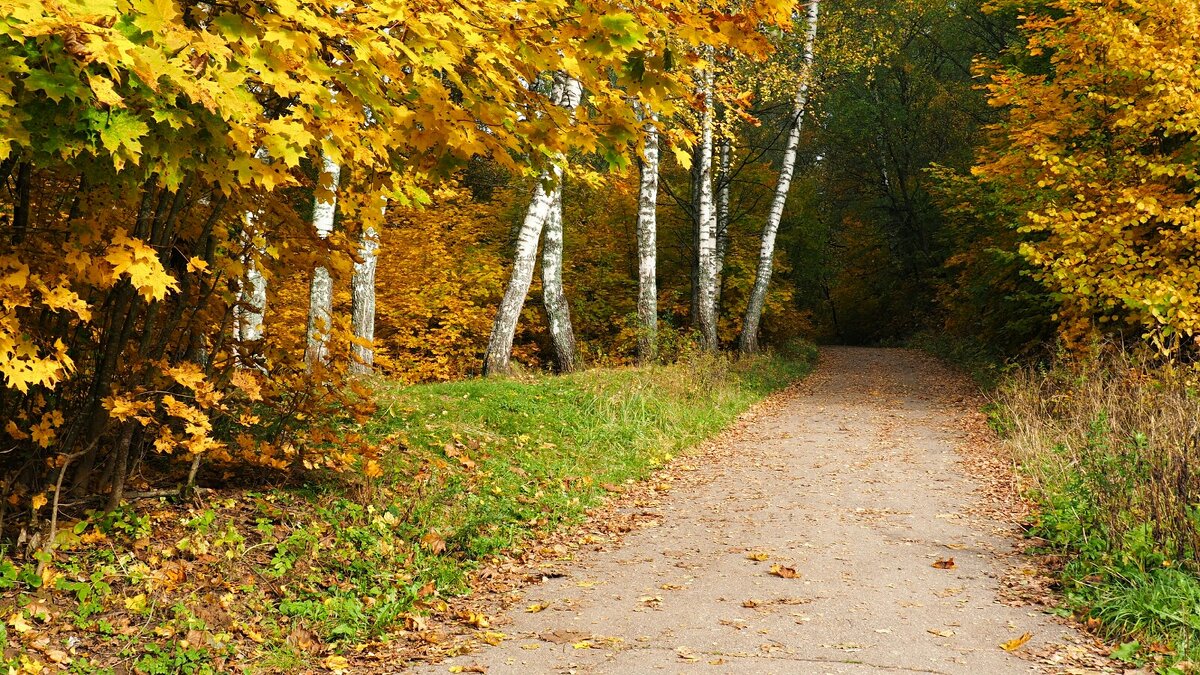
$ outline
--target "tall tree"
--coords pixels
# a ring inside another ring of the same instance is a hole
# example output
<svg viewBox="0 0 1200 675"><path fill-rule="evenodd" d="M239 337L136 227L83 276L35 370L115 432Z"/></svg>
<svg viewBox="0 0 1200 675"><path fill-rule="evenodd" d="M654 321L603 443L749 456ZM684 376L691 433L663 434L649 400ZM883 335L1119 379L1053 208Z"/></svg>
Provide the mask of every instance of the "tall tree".
<svg viewBox="0 0 1200 675"><path fill-rule="evenodd" d="M560 372L566 373L575 370L577 359L577 344L570 317L569 305L564 292L562 275L564 238L563 223L563 191L561 183L554 192L553 199L544 228L542 250L543 303L547 316L549 330Z"/></svg>
<svg viewBox="0 0 1200 675"><path fill-rule="evenodd" d="M538 244L543 227L556 201L561 200L564 153L558 153L542 171L517 236L510 279L496 315L483 364L484 375L509 373L512 347L518 320L531 283L537 255ZM551 103L572 111L581 103L582 87L579 81L561 72L555 72L549 99Z"/></svg>
<svg viewBox="0 0 1200 675"><path fill-rule="evenodd" d="M310 283L309 306L305 360L309 368L328 359L328 344L329 332L332 326L332 308L333 296L332 279L328 268L319 264L313 269ZM322 184L317 186L312 217L313 224L319 238L326 239L333 231L341 167L327 155L323 155L321 172L318 181L329 183L327 195L321 193L327 188Z"/></svg>
<svg viewBox="0 0 1200 675"><path fill-rule="evenodd" d="M374 351L373 344L375 328L376 298L375 278L379 245L378 233L374 227L365 224L360 240L358 258L354 265L351 284L351 325L353 337L351 344L351 360L349 365L351 372L361 374L371 372L374 361Z"/></svg>
<svg viewBox="0 0 1200 675"><path fill-rule="evenodd" d="M748 303L739 342L740 352L748 354L755 353L759 350L758 333L773 266L775 242L793 176L804 115L807 107L816 35L818 22L819 0L809 0L802 60L803 65L793 107L789 134L772 203L764 226L755 281Z"/></svg>
<svg viewBox="0 0 1200 675"><path fill-rule="evenodd" d="M698 144L696 178L698 184L696 274L698 283L696 322L701 334L703 348L711 352L719 349L715 310L716 250L716 211L714 201L712 163L715 119L713 101L713 73L711 61L712 49L707 50L709 62L704 65L700 77L700 93L703 103L700 121L700 137Z"/></svg>
<svg viewBox="0 0 1200 675"><path fill-rule="evenodd" d="M637 159L640 177L637 224L638 272L638 357L641 364L649 363L657 357L657 204L659 161L659 142L655 116L652 112L645 115L643 155Z"/></svg>

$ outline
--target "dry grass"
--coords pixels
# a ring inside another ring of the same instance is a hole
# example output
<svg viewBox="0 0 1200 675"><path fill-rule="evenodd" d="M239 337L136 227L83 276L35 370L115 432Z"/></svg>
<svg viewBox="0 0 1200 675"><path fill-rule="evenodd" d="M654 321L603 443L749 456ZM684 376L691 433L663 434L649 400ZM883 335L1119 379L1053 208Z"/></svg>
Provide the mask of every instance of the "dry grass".
<svg viewBox="0 0 1200 675"><path fill-rule="evenodd" d="M1200 454L1200 399L1197 395L1198 374L1152 362L1129 352L1113 350L1105 356L1085 362L1063 362L1050 369L1011 372L996 391L991 416L1030 483L1039 508L1030 533L1044 539L1063 562L1062 581L1067 600L1078 612L1097 619L1112 639L1128 641L1122 651L1132 663L1165 667L1174 662L1200 661Z"/></svg>

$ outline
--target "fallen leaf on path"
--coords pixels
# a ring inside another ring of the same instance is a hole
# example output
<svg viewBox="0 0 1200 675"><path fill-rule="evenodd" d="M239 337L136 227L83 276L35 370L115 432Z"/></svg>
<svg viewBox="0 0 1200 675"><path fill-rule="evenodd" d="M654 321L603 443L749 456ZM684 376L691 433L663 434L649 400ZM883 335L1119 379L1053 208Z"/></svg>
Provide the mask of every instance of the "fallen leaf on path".
<svg viewBox="0 0 1200 675"><path fill-rule="evenodd" d="M346 658L338 655L330 655L324 659L323 664L325 668L335 673L339 673L346 672L349 667L349 663Z"/></svg>
<svg viewBox="0 0 1200 675"><path fill-rule="evenodd" d="M753 552L746 554L748 559L761 562L769 559L769 554L764 552Z"/></svg>
<svg viewBox="0 0 1200 675"><path fill-rule="evenodd" d="M690 662L699 660L697 658L690 648L683 646L676 648L677 655L682 659Z"/></svg>
<svg viewBox="0 0 1200 675"><path fill-rule="evenodd" d="M587 640L582 640L584 641L576 642L571 646L575 649L588 649L593 647L591 642Z"/></svg>
<svg viewBox="0 0 1200 675"><path fill-rule="evenodd" d="M660 588L664 590L682 590L683 586L679 584L667 583L661 584Z"/></svg>
<svg viewBox="0 0 1200 675"><path fill-rule="evenodd" d="M752 599L748 599L742 602L742 606L746 608L757 608L760 604L758 600Z"/></svg>
<svg viewBox="0 0 1200 675"><path fill-rule="evenodd" d="M521 644L521 648L527 650L535 650L540 648L540 644L536 643Z"/></svg>
<svg viewBox="0 0 1200 675"><path fill-rule="evenodd" d="M1001 644L1000 647L1006 651L1011 652L1015 651L1030 640L1033 634L1027 632L1018 637Z"/></svg>
<svg viewBox="0 0 1200 675"><path fill-rule="evenodd" d="M479 612L467 611L460 615L460 617L466 624L481 628L488 628L490 625L490 619L484 614Z"/></svg>
<svg viewBox="0 0 1200 675"><path fill-rule="evenodd" d="M449 672L454 673L487 673L487 667L479 664L474 664L470 665L457 665L449 667Z"/></svg>
<svg viewBox="0 0 1200 675"><path fill-rule="evenodd" d="M538 603L532 604L525 608L525 612L530 613L535 613L540 612L544 610L548 607L550 603L546 602L547 603Z"/></svg>
<svg viewBox="0 0 1200 675"><path fill-rule="evenodd" d="M662 596L647 596L638 597L638 601L648 606L653 607L657 607L661 605L662 601Z"/></svg>
<svg viewBox="0 0 1200 675"><path fill-rule="evenodd" d="M931 566L938 569L956 569L957 566L953 557L944 559L940 559L934 562Z"/></svg>
<svg viewBox="0 0 1200 675"><path fill-rule="evenodd" d="M482 640L486 643L492 646L498 646L506 638L505 634L500 632L489 631L482 634Z"/></svg>
<svg viewBox="0 0 1200 675"><path fill-rule="evenodd" d="M721 658L717 658L709 661L709 665L723 665L727 663L725 659Z"/></svg>
<svg viewBox="0 0 1200 675"><path fill-rule="evenodd" d="M797 578L800 576L796 569L778 564L773 564L769 570L770 574L787 579L792 579Z"/></svg>
<svg viewBox="0 0 1200 675"><path fill-rule="evenodd" d="M940 637L950 637L956 634L953 630L943 629L927 629L927 632Z"/></svg>

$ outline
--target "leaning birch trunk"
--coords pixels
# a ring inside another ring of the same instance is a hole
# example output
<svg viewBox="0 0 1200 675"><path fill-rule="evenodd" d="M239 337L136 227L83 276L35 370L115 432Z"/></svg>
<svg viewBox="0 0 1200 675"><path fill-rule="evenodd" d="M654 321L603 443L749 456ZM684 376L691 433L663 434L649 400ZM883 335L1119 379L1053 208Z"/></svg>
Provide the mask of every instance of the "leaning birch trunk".
<svg viewBox="0 0 1200 675"><path fill-rule="evenodd" d="M509 282L495 318L483 364L483 374L508 374L511 369L511 352L518 320L532 280L541 232L554 202L560 197L563 170L560 163L565 159L561 155L541 173L517 237L513 266ZM556 72L550 98L552 103L571 109L579 105L582 95L582 88L579 81Z"/></svg>
<svg viewBox="0 0 1200 675"><path fill-rule="evenodd" d="M351 311L351 325L353 336L350 349L351 355L349 368L352 373L363 374L371 372L373 365L373 342L375 325L376 303L376 269L379 244L377 231L373 227L365 226L361 236L358 257L360 261L354 264L351 285L352 306Z"/></svg>
<svg viewBox="0 0 1200 675"><path fill-rule="evenodd" d="M310 369L317 363L325 363L328 359L328 344L329 334L332 324L332 280L329 270L321 264L313 270L310 288L310 302L307 329L307 343L305 355L306 364ZM313 213L313 223L319 238L325 239L332 233L336 206L336 195L340 178L340 166L328 157L324 155L322 171L330 176L331 185L329 200L323 200L319 194L315 199Z"/></svg>
<svg viewBox="0 0 1200 675"><path fill-rule="evenodd" d="M561 183L554 192L552 204L544 226L542 248L543 301L549 324L549 330L560 372L565 373L571 372L576 368L577 346L570 318L569 306L563 288L562 274L563 254L563 202Z"/></svg>
<svg viewBox="0 0 1200 675"><path fill-rule="evenodd" d="M717 333L714 299L716 248L716 215L714 205L712 165L712 156L714 129L714 118L712 102L713 74L710 65L705 65L702 75L702 89L705 99L705 107L702 114L697 180L699 184L698 225L696 272L698 280L697 307L697 323L701 333L702 345L705 350L716 351L719 347Z"/></svg>
<svg viewBox="0 0 1200 675"><path fill-rule="evenodd" d="M729 245L729 232L731 184L731 141L727 138L722 138L718 143L717 193L716 200L716 242L714 296L714 312L718 322L721 314L721 300L723 285L724 264Z"/></svg>
<svg viewBox="0 0 1200 675"><path fill-rule="evenodd" d="M772 272L775 242L793 175L802 124L807 104L818 18L819 0L810 0L807 17L807 26L803 56L804 68L795 98L790 131L774 196L764 228L755 282L748 303L739 342L739 349L744 355L759 352L758 337L759 327Z"/></svg>
<svg viewBox="0 0 1200 675"><path fill-rule="evenodd" d="M639 291L637 308L638 314L638 358L641 363L646 364L657 358L657 297L656 274L656 212L658 185L659 157L658 133L655 123L657 117L652 113L647 115L643 156L638 162L640 177L638 218L637 222L638 268Z"/></svg>

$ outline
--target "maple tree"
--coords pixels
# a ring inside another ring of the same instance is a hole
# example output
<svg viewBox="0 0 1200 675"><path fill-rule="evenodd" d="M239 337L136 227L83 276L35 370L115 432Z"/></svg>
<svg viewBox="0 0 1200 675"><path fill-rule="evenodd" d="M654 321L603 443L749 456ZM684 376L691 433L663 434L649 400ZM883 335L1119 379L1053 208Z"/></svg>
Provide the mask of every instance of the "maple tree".
<svg viewBox="0 0 1200 675"><path fill-rule="evenodd" d="M1023 22L1024 44L1017 46L1014 66L990 66L989 100L1006 111L987 154L972 171L1005 201L1018 206L1022 254L1032 263L1037 278L1056 296L1063 335L1075 343L1100 330L1132 327L1167 351L1191 343L1200 328L1200 273L1195 254L1195 224L1200 203L1194 188L1198 181L1196 158L1200 133L1200 55L1194 38L1200 25L1200 9L1192 2L1172 0L1134 3L1065 1L1051 2ZM1045 62L1049 72L1026 66Z"/></svg>

